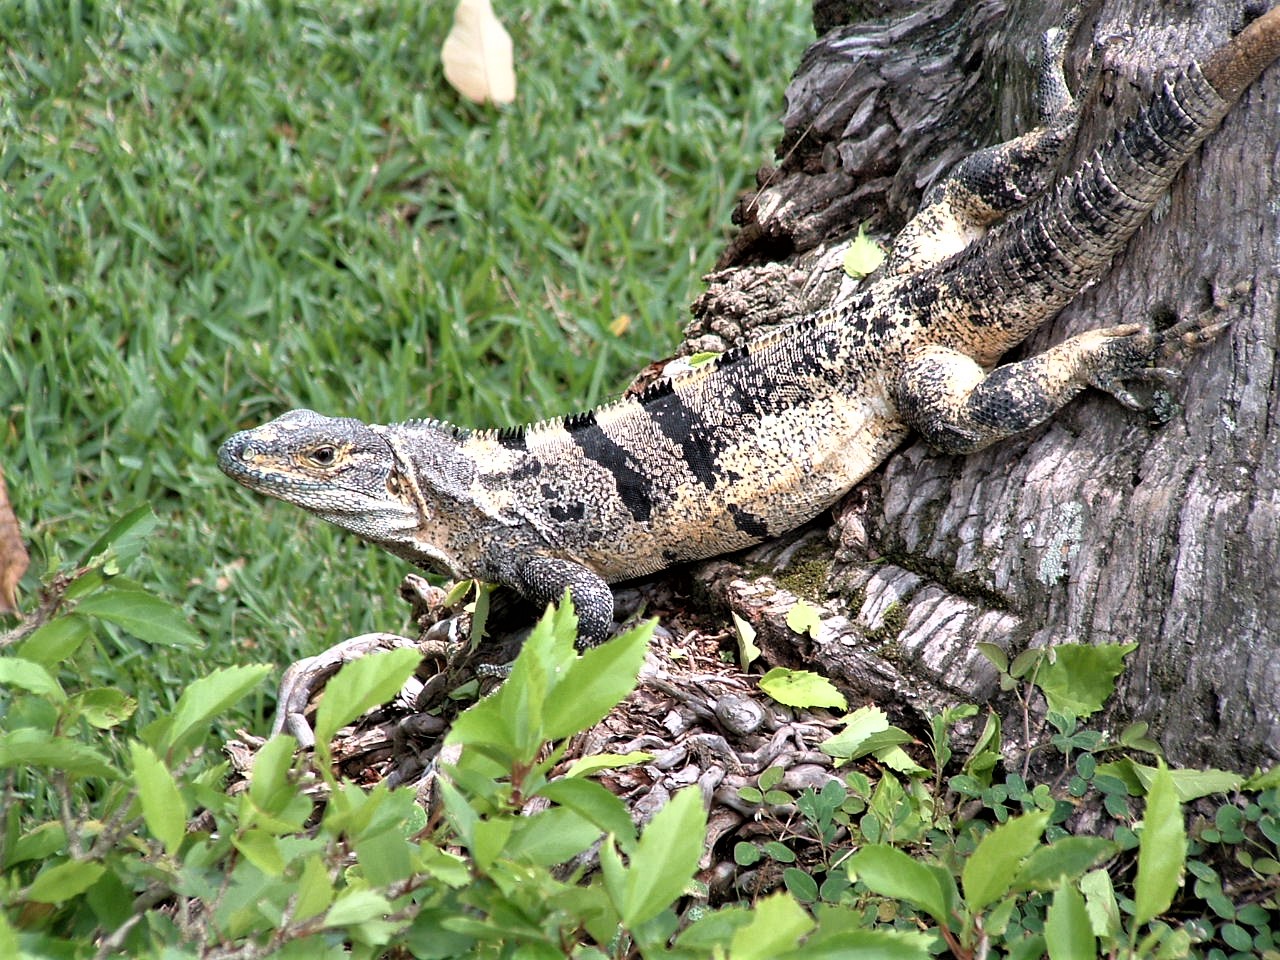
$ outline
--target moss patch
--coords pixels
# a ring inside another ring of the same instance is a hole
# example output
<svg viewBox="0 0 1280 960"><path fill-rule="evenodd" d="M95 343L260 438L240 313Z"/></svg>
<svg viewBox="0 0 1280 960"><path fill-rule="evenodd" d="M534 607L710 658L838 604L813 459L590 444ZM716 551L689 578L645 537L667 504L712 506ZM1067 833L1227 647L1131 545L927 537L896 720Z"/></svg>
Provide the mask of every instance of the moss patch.
<svg viewBox="0 0 1280 960"><path fill-rule="evenodd" d="M815 602L821 602L828 594L828 579L831 571L832 559L830 553L824 546L815 545L799 551L787 570L776 578L779 585L797 596Z"/></svg>

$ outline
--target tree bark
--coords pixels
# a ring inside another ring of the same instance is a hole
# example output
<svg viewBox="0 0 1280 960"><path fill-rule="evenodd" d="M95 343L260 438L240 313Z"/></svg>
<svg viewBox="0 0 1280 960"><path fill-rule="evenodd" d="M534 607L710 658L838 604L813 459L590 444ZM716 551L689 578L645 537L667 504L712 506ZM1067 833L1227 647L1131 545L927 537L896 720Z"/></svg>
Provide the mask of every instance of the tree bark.
<svg viewBox="0 0 1280 960"><path fill-rule="evenodd" d="M1280 428L1276 411L1280 144L1274 105L1280 96L1280 67L1271 67L1249 91L1176 182L1169 197L1100 282L1032 337L1018 355L1032 354L1085 329L1125 322L1158 322L1203 311L1225 291L1242 284L1249 292L1225 314L1235 321L1226 335L1191 359L1164 422L1125 410L1108 396L1090 391L1040 429L967 457L939 455L918 441L897 452L835 511L834 550L820 596L827 619L815 640L798 643L784 624L786 599L730 560L704 565L694 576L760 628L767 654L814 665L882 704L915 711L960 699L986 702L996 695L995 672L975 652L980 640L1011 651L1061 642L1137 642L1106 721L1147 721L1173 761L1247 769L1280 761ZM1061 13L1033 0L889 2L814 4L824 24L868 6L895 18L834 25L806 54L788 89L779 167L761 173L761 192L745 199L735 217L743 226L695 311L688 349L706 349L788 319L838 293L840 244L860 222L894 231L916 207L923 189L976 146L1007 139L1032 125L1037 38ZM1245 3L1148 3L1106 0L1087 12L1068 58L1068 79L1083 77L1090 56L1104 59L1100 89L1088 92L1077 160L1148 100L1163 68L1205 57L1254 15Z"/></svg>

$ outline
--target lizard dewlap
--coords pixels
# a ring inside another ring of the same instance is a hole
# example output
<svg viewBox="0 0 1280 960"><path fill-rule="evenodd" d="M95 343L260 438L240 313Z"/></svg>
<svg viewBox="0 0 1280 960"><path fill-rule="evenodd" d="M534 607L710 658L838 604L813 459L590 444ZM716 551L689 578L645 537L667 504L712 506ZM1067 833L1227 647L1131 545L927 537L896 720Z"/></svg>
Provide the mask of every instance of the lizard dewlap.
<svg viewBox="0 0 1280 960"><path fill-rule="evenodd" d="M250 489L296 504L426 569L508 585L541 605L572 593L584 643L599 643L611 630L613 599L608 584L747 546L797 527L830 507L914 431L943 451L970 452L1041 424L1086 386L1101 387L1133 406L1125 381L1167 375L1183 348L1208 342L1222 327L1194 319L1157 334L1133 323L1088 331L1026 360L994 368L994 363L1100 276L1246 87L1280 54L1280 7L1263 15L1205 61L1171 73L1151 102L1084 165L1056 181L1052 173L1073 144L1081 112L1062 75L1069 30L1049 30L1043 48L1039 127L1024 136L974 154L928 194L921 212L904 228L882 273L849 300L723 355L639 395L584 413L514 429L470 431L432 420L377 426L298 409L227 440L218 453L221 469Z"/></svg>

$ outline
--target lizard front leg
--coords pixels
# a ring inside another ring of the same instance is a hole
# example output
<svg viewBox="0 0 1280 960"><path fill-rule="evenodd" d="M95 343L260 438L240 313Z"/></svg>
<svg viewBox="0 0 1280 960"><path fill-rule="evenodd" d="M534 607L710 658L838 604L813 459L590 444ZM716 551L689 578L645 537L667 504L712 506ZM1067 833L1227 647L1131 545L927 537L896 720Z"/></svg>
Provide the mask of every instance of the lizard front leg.
<svg viewBox="0 0 1280 960"><path fill-rule="evenodd" d="M1042 424L1084 388L1091 386L1107 391L1132 410L1142 406L1124 385L1126 381L1146 379L1170 380L1179 374L1172 365L1183 351L1212 341L1230 322L1211 322L1212 311L1154 333L1134 323L1090 331L1069 339L1029 359L1001 366L988 373L969 356L946 347L930 345L909 355L891 392L900 416L931 445L946 453L969 453Z"/></svg>
<svg viewBox="0 0 1280 960"><path fill-rule="evenodd" d="M536 556L514 562L510 574L502 579L524 596L544 608L549 603L558 603L568 591L579 619L579 649L594 646L609 638L613 621L614 599L608 584L595 573L578 563L554 557Z"/></svg>

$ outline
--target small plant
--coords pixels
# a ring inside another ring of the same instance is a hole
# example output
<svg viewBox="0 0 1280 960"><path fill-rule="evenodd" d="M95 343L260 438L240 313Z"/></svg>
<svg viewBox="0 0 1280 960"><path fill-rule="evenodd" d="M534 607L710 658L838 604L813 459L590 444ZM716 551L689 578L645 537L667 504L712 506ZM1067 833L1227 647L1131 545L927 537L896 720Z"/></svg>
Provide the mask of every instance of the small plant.
<svg viewBox="0 0 1280 960"><path fill-rule="evenodd" d="M1024 710L1023 730L1031 734L1034 699L1045 698L1044 737L1029 748L1050 776L1042 783L1004 767L999 717L988 713L972 747L961 757L951 747L956 723L977 718L977 708L962 705L930 718L926 765L915 763L904 749L914 740L873 707L848 714L845 729L822 746L832 756L862 765L821 788L792 795L778 789L780 770L766 771L740 799L794 814L776 823L778 839L735 847L735 860L744 867L773 862L787 889L803 903L854 906L869 929L928 929L936 938L929 950L961 958L988 956L1071 958L1114 957L1278 957L1274 920L1280 868L1276 855L1277 770L1250 778L1224 771L1173 770L1134 759L1160 752L1142 724L1131 725L1113 740L1080 724L1109 698L1129 647L1067 646L1024 654L1011 664L1000 654L992 658ZM1214 795L1227 795L1212 817L1195 817L1189 838L1185 828L1186 804ZM1225 863L1238 877L1227 895L1220 867Z"/></svg>
<svg viewBox="0 0 1280 960"><path fill-rule="evenodd" d="M400 649L353 661L328 682L317 714L315 755L300 755L290 736L273 737L258 752L248 783L226 791L227 765L202 750L211 724L264 681L268 667L247 665L215 670L187 686L172 709L135 731L135 706L126 692L84 680L107 633L121 630L149 642L191 645L197 639L175 607L126 577L155 523L149 509L122 518L81 560L50 580L35 618L0 639L0 694L6 712L0 747L5 828L0 837L0 951L5 955L255 957L496 956L809 958L863 951L886 957L1144 957L1277 958L1276 900L1280 882L1280 770L1256 774L1168 769L1140 724L1113 739L1083 723L1108 698L1128 648L1061 647L995 663L1024 709L1038 781L1004 763L1001 722L988 713L967 752L955 749L956 729L979 720L978 708L961 705L931 718L922 744L873 706L854 710L822 748L839 766L824 786L788 793L776 767L739 795L775 827L770 839L736 844L733 858L761 881L755 902L709 908L695 879L707 832L704 799L694 787L676 795L639 831L623 803L590 777L600 767L645 760L644 756L595 756L554 777L571 737L596 723L633 689L652 627L647 624L578 657L571 603L547 613L525 644L505 684L456 719L436 778L441 806L429 817L413 788L361 787L334 776L329 743L347 723L395 696L417 665L416 651ZM820 677L784 670L764 684L786 699L841 703ZM1039 696L1047 708L1039 725L1029 719ZM474 614L482 622L487 593L479 591Z"/></svg>
<svg viewBox="0 0 1280 960"><path fill-rule="evenodd" d="M707 833L704 800L695 787L677 794L638 832L623 803L588 776L601 763L629 762L629 758L596 758L565 777L550 778L569 738L594 724L632 690L652 629L650 623L578 657L576 618L568 601L546 615L527 640L504 686L457 718L446 744L457 760L439 769L440 815L429 818L413 788L360 787L333 775L329 743L344 725L394 696L418 664L416 651L400 649L365 657L343 667L327 684L317 715L315 755L299 755L294 738L278 734L258 751L247 785L225 790L229 767L202 752L210 724L263 681L269 669L258 664L217 670L188 686L169 714L132 733L127 696L78 685L84 649L105 623L186 638L190 632L173 606L120 578L145 541L151 513L140 510L115 526L86 560L48 587L40 625L7 636L0 671L7 725L0 737L5 829L0 838L0 952L3 956L372 957L393 953L429 958L514 954L532 957L799 957L867 948L886 956L925 959L925 939L918 934L863 930L852 907L811 915L791 893L774 894L754 906L684 912Z"/></svg>

